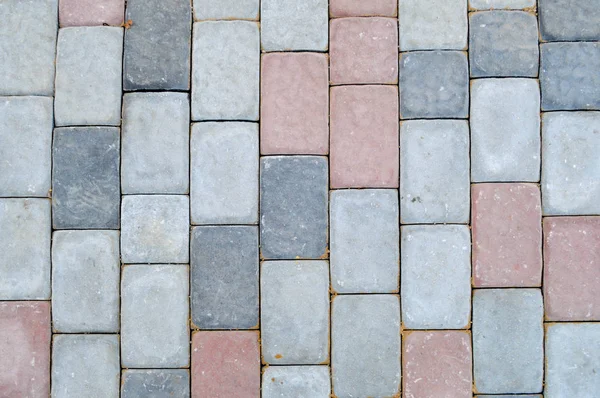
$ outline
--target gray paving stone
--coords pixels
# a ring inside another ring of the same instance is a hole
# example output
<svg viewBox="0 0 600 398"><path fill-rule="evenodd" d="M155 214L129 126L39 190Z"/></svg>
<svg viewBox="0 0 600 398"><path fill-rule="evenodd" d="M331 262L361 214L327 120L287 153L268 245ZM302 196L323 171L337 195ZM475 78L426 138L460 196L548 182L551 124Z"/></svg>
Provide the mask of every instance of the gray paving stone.
<svg viewBox="0 0 600 398"><path fill-rule="evenodd" d="M190 378L189 371L184 369L169 370L163 369L155 370L125 370L122 375L121 392L121 398L190 398Z"/></svg>
<svg viewBox="0 0 600 398"><path fill-rule="evenodd" d="M0 55L0 95L53 95L55 66L54 62L58 24L58 0L40 0L34 1L12 0L3 0L0 5Z"/></svg>
<svg viewBox="0 0 600 398"><path fill-rule="evenodd" d="M192 322L194 326L203 329L249 329L258 327L259 319L259 283L258 226L207 226L193 228L191 246L191 278Z"/></svg>
<svg viewBox="0 0 600 398"><path fill-rule="evenodd" d="M488 9L529 9L536 7L536 0L469 0L469 7L472 9L481 9L479 10Z"/></svg>
<svg viewBox="0 0 600 398"><path fill-rule="evenodd" d="M189 366L189 299L189 266L181 264L172 265L156 264L136 264L123 267L121 286L121 321L122 367L127 368L176 368Z"/></svg>
<svg viewBox="0 0 600 398"><path fill-rule="evenodd" d="M53 99L49 97L35 97L0 97L0 160L0 196L10 196L47 197L51 186L51 154L53 119Z"/></svg>
<svg viewBox="0 0 600 398"><path fill-rule="evenodd" d="M416 120L402 122L400 134L400 212L402 223L468 223L469 217L470 178L469 173L469 129L466 121L438 120Z"/></svg>
<svg viewBox="0 0 600 398"><path fill-rule="evenodd" d="M118 128L108 127L70 127L54 129L53 152L52 199L53 211L53 225L55 229L118 229L119 224L120 184L119 178L120 158L120 136Z"/></svg>
<svg viewBox="0 0 600 398"><path fill-rule="evenodd" d="M92 125L119 125L121 121L121 88L123 37L123 29L118 27L71 27L59 29L56 62L55 126Z"/></svg>
<svg viewBox="0 0 600 398"><path fill-rule="evenodd" d="M258 20L259 16L260 0L193 0L194 16L196 20L237 20L241 19L248 20Z"/></svg>
<svg viewBox="0 0 600 398"><path fill-rule="evenodd" d="M189 99L187 93L159 92L161 93L133 93L125 94L123 100L122 161L122 193L127 194L150 193L163 193L186 194L189 189Z"/></svg>
<svg viewBox="0 0 600 398"><path fill-rule="evenodd" d="M329 361L329 271L327 261L264 261L261 266L261 345L263 362L270 364L321 364Z"/></svg>
<svg viewBox="0 0 600 398"><path fill-rule="evenodd" d="M549 43L541 44L541 59L540 80L542 95L542 110L546 111L559 110L600 110L600 68L600 42L591 43L577 42L575 43Z"/></svg>
<svg viewBox="0 0 600 398"><path fill-rule="evenodd" d="M191 216L192 224L258 224L259 172L259 141L258 124L241 122L205 122L192 125L191 150Z"/></svg>
<svg viewBox="0 0 600 398"><path fill-rule="evenodd" d="M533 14L521 11L484 11L470 14L469 47L469 52L471 72L471 77L501 77L505 76L520 77L534 77L538 76L539 56L537 19Z"/></svg>
<svg viewBox="0 0 600 398"><path fill-rule="evenodd" d="M597 0L579 1L565 0L539 0L540 35L543 41L569 41L600 40L600 2Z"/></svg>
<svg viewBox="0 0 600 398"><path fill-rule="evenodd" d="M0 276L0 300L48 300L50 296L50 260L51 228L50 199L16 199L0 199L0 254Z"/></svg>
<svg viewBox="0 0 600 398"><path fill-rule="evenodd" d="M542 391L543 364L543 304L540 289L483 289L474 291L473 302L473 344L475 389L480 393L499 394L536 393Z"/></svg>
<svg viewBox="0 0 600 398"><path fill-rule="evenodd" d="M540 176L540 138L539 87L537 81L532 79L484 79L473 81L471 87L471 160L472 164L471 177L474 182L515 181L538 181Z"/></svg>
<svg viewBox="0 0 600 398"><path fill-rule="evenodd" d="M276 156L261 158L260 181L261 256L266 259L322 258L327 255L328 228L328 165L327 158L311 156Z"/></svg>
<svg viewBox="0 0 600 398"><path fill-rule="evenodd" d="M397 293L399 288L399 229L398 190L369 189L367 190L337 190L331 192L330 212L331 266L331 281L332 289L339 293Z"/></svg>
<svg viewBox="0 0 600 398"><path fill-rule="evenodd" d="M245 21L194 22L193 43L192 86L192 117L193 121L202 120L240 120L257 121L259 117L259 97L260 43L258 23Z"/></svg>
<svg viewBox="0 0 600 398"><path fill-rule="evenodd" d="M512 395L477 395L476 398L544 398L542 397L544 396L535 394L536 395L514 395L510 394Z"/></svg>
<svg viewBox="0 0 600 398"><path fill-rule="evenodd" d="M471 277L470 232L468 226L448 225L428 226L403 226L401 230L401 276L402 320L405 327L409 329L458 329L468 327L471 308Z"/></svg>
<svg viewBox="0 0 600 398"><path fill-rule="evenodd" d="M190 54L192 15L190 0L171 0L167 2L160 0L127 0L125 20L132 20L132 25L125 31L123 69L123 90L188 90L190 83Z"/></svg>
<svg viewBox="0 0 600 398"><path fill-rule="evenodd" d="M580 215L584 214L595 215L600 214L600 182L600 158L597 153L600 146L600 112L553 112L543 114L542 133L542 179L541 183L543 211L544 215Z"/></svg>
<svg viewBox="0 0 600 398"><path fill-rule="evenodd" d="M262 398L282 398L286 397L303 398L330 398L331 388L330 374L328 366L270 366L265 368L262 378Z"/></svg>
<svg viewBox="0 0 600 398"><path fill-rule="evenodd" d="M344 295L334 297L332 304L332 374L333 394L338 397L390 397L399 394L401 378L401 349L399 300L397 295Z"/></svg>
<svg viewBox="0 0 600 398"><path fill-rule="evenodd" d="M429 119L436 118L467 118L469 109L469 74L466 53L457 51L420 51L400 54L400 111L402 119L423 118Z"/></svg>

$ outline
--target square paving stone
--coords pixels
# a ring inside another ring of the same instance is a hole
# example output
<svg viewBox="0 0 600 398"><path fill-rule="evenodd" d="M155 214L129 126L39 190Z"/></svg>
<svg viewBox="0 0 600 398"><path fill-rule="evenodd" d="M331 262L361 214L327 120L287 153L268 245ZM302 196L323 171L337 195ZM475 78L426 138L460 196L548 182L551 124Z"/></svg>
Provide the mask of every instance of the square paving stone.
<svg viewBox="0 0 600 398"><path fill-rule="evenodd" d="M398 190L338 190L331 192L330 212L331 266L331 285L333 290L339 293L397 293L399 288L399 229Z"/></svg>
<svg viewBox="0 0 600 398"><path fill-rule="evenodd" d="M408 329L454 329L467 328L470 320L471 302L470 232L468 226L450 225L438 225L434 226L403 226L401 230L401 279L402 315L403 326Z"/></svg>
<svg viewBox="0 0 600 398"><path fill-rule="evenodd" d="M401 377L401 348L399 299L397 295L337 295L332 300L332 330L331 334L332 344L332 376L333 392L336 397L399 396Z"/></svg>
<svg viewBox="0 0 600 398"><path fill-rule="evenodd" d="M53 99L49 97L35 97L0 97L0 160L0 196L16 197L20 196L39 197L47 197L51 186L51 154L53 119Z"/></svg>
<svg viewBox="0 0 600 398"><path fill-rule="evenodd" d="M335 87L331 89L331 111L330 148L331 188L398 188L398 89L393 86L366 86L353 86Z"/></svg>
<svg viewBox="0 0 600 398"><path fill-rule="evenodd" d="M401 223L469 223L469 190L470 186L469 167L469 129L466 121L438 120L417 120L402 122L400 136L400 161L401 165L400 188Z"/></svg>
<svg viewBox="0 0 600 398"><path fill-rule="evenodd" d="M494 9L498 10L503 9L524 9L533 10L536 6L536 0L469 0L469 8L478 10L489 9Z"/></svg>
<svg viewBox="0 0 600 398"><path fill-rule="evenodd" d="M243 21L195 22L193 36L192 85L192 120L240 120L257 121L259 117L260 44L258 23Z"/></svg>
<svg viewBox="0 0 600 398"><path fill-rule="evenodd" d="M13 301L11 302L0 302L0 393L5 397L47 398L50 393L50 351L51 341L50 302L25 302Z"/></svg>
<svg viewBox="0 0 600 398"><path fill-rule="evenodd" d="M192 320L193 326L202 329L250 329L259 327L259 283L258 226L207 226L192 228L191 255L191 284Z"/></svg>
<svg viewBox="0 0 600 398"><path fill-rule="evenodd" d="M168 370L164 369L159 369L155 370L125 370L122 375L121 390L121 398L190 398L190 378L189 371L185 369Z"/></svg>
<svg viewBox="0 0 600 398"><path fill-rule="evenodd" d="M327 158L311 156L279 156L275 157L262 157L260 169L260 227L261 257L267 259L286 259L309 258L317 259L327 256L328 234L328 169Z"/></svg>
<svg viewBox="0 0 600 398"><path fill-rule="evenodd" d="M194 16L196 20L258 20L259 16L260 0L193 0Z"/></svg>
<svg viewBox="0 0 600 398"><path fill-rule="evenodd" d="M119 224L120 184L119 178L120 160L120 134L118 128L108 127L75 127L71 128L58 128L54 130L53 153L52 200L53 214L53 225L55 229L118 229Z"/></svg>
<svg viewBox="0 0 600 398"><path fill-rule="evenodd" d="M189 118L189 98L187 93L159 92L161 93L133 93L125 94L123 100L122 161L122 190L124 194L155 193L166 193L185 194L189 192L189 139L190 135Z"/></svg>
<svg viewBox="0 0 600 398"><path fill-rule="evenodd" d="M326 366L269 366L264 369L262 380L262 398L279 398L284 397L307 398L330 398L331 390L331 384L329 368Z"/></svg>
<svg viewBox="0 0 600 398"><path fill-rule="evenodd" d="M329 0L329 10L331 17L375 16L397 17L398 0L371 0L367 2L360 0Z"/></svg>
<svg viewBox="0 0 600 398"><path fill-rule="evenodd" d="M127 368L176 368L189 366L189 269L188 265L136 264L123 267L121 285L121 321L122 367Z"/></svg>
<svg viewBox="0 0 600 398"><path fill-rule="evenodd" d="M581 1L561 0L539 0L540 31L542 40L547 41L571 41L600 40L600 3L596 0Z"/></svg>
<svg viewBox="0 0 600 398"><path fill-rule="evenodd" d="M79 26L102 25L119 25L123 23L123 19L125 4L125 0L59 0L59 20L61 26Z"/></svg>
<svg viewBox="0 0 600 398"><path fill-rule="evenodd" d="M402 119L423 118L427 119L444 118L467 118L469 110L469 73L466 53L457 51L420 51L400 54L400 114Z"/></svg>
<svg viewBox="0 0 600 398"><path fill-rule="evenodd" d="M329 269L326 261L268 261L261 264L261 342L263 363L271 364L321 364L329 362Z"/></svg>
<svg viewBox="0 0 600 398"><path fill-rule="evenodd" d="M328 59L325 54L305 53L275 53L263 55L261 73L261 154L328 154L329 140L329 78Z"/></svg>
<svg viewBox="0 0 600 398"><path fill-rule="evenodd" d="M191 224L258 224L259 172L259 141L258 124L239 122L205 122L192 125L191 150Z"/></svg>
<svg viewBox="0 0 600 398"><path fill-rule="evenodd" d="M396 84L398 80L398 31L397 20L392 18L371 17L369 18L352 18L332 19L330 26L330 53L331 63L330 76L331 84Z"/></svg>
<svg viewBox="0 0 600 398"><path fill-rule="evenodd" d="M482 79L473 81L471 87L471 157L472 167L471 174L473 182L487 182L538 181L540 177L540 134L539 85L535 79L518 79Z"/></svg>
<svg viewBox="0 0 600 398"><path fill-rule="evenodd" d="M119 288L120 274L119 235L118 231L58 231L53 234L52 259L52 310L54 331L64 333L119 332Z"/></svg>
<svg viewBox="0 0 600 398"><path fill-rule="evenodd" d="M536 393L542 391L544 353L543 348L543 307L541 291L537 289L484 289L475 291L473 298L473 346L475 391L480 393L499 394Z"/></svg>
<svg viewBox="0 0 600 398"><path fill-rule="evenodd" d="M119 125L121 121L121 87L123 40L123 29L118 27L100 27L73 27L59 29L56 63L55 126L92 125Z"/></svg>
<svg viewBox="0 0 600 398"><path fill-rule="evenodd" d="M123 84L124 90L189 90L190 80L190 50L191 42L192 14L190 0L171 0L167 2L160 0L127 0L127 5L125 19L133 21L130 27L125 30L123 69Z"/></svg>

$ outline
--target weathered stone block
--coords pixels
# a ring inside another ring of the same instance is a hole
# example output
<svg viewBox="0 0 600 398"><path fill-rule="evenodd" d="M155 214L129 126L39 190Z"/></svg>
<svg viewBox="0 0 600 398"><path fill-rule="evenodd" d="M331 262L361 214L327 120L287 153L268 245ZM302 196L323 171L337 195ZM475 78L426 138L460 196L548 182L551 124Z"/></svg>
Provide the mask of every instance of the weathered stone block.
<svg viewBox="0 0 600 398"><path fill-rule="evenodd" d="M469 0L469 7L472 9L497 9L495 10L504 9L533 9L536 5L536 0Z"/></svg>
<svg viewBox="0 0 600 398"><path fill-rule="evenodd" d="M102 25L109 25L118 26L122 24L123 20L125 4L125 0L59 0L59 20L61 26L79 26Z"/></svg>
<svg viewBox="0 0 600 398"><path fill-rule="evenodd" d="M299 398L329 398L331 393L331 385L329 368L326 366L270 366L265 368L262 378L262 398L269 398L292 397Z"/></svg>
<svg viewBox="0 0 600 398"><path fill-rule="evenodd" d="M373 16L382 16L393 17L397 16L398 0L372 0L367 2L359 0L329 0L329 10L331 17Z"/></svg>
<svg viewBox="0 0 600 398"><path fill-rule="evenodd" d="M588 41L600 40L600 10L597 1L546 0L540 0L539 5L540 31L542 40L547 41L579 41L590 40Z"/></svg>
<svg viewBox="0 0 600 398"><path fill-rule="evenodd" d="M193 0L194 16L196 20L258 20L259 16L260 0Z"/></svg>
<svg viewBox="0 0 600 398"><path fill-rule="evenodd" d="M189 371L185 369L168 370L164 369L156 370L123 370L121 388L121 398L190 398L190 378Z"/></svg>

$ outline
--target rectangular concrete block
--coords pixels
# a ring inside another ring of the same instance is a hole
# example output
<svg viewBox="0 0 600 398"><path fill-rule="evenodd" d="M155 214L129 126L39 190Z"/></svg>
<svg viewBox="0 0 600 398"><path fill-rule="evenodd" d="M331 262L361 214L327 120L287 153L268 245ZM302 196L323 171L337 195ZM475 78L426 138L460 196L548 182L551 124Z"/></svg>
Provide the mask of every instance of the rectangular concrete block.
<svg viewBox="0 0 600 398"><path fill-rule="evenodd" d="M118 26L123 23L125 0L59 0L59 19L61 27L68 26L84 26L107 25Z"/></svg>
<svg viewBox="0 0 600 398"><path fill-rule="evenodd" d="M122 375L121 390L121 398L190 398L190 377L189 370L185 369L128 370L123 371Z"/></svg>
<svg viewBox="0 0 600 398"><path fill-rule="evenodd" d="M469 5L470 9L527 9L532 8L536 6L536 0L469 0Z"/></svg>
<svg viewBox="0 0 600 398"><path fill-rule="evenodd" d="M583 1L573 2L569 0L540 0L539 5L540 31L542 40L547 41L595 41L600 40L600 24L597 23L600 19L600 10L596 1Z"/></svg>
<svg viewBox="0 0 600 398"><path fill-rule="evenodd" d="M194 16L195 20L258 20L259 16L260 0L193 0Z"/></svg>
<svg viewBox="0 0 600 398"><path fill-rule="evenodd" d="M332 17L372 16L384 16L393 17L397 16L398 0L372 0L367 2L359 0L329 0L330 6L329 10Z"/></svg>
<svg viewBox="0 0 600 398"><path fill-rule="evenodd" d="M307 398L330 398L331 388L330 372L328 366L270 366L265 368L262 377L262 398L279 398L284 397Z"/></svg>

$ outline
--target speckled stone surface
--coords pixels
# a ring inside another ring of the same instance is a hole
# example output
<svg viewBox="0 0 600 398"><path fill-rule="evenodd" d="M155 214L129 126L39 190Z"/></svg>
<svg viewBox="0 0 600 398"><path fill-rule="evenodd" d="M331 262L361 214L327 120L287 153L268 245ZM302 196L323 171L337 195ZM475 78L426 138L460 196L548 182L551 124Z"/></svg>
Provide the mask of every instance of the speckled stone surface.
<svg viewBox="0 0 600 398"><path fill-rule="evenodd" d="M194 16L195 20L236 20L240 19L249 20L257 20L259 17L260 0L193 0Z"/></svg>
<svg viewBox="0 0 600 398"><path fill-rule="evenodd" d="M297 398L330 398L331 384L329 367L325 366L270 366L265 368L262 378L262 398L269 398L294 397Z"/></svg>
<svg viewBox="0 0 600 398"><path fill-rule="evenodd" d="M161 369L159 370L126 370L122 372L121 394L121 398L139 398L143 397L152 398L168 398L177 397L186 398L190 396L190 378L189 371L185 369L173 369L171 370Z"/></svg>
<svg viewBox="0 0 600 398"><path fill-rule="evenodd" d="M118 26L124 22L123 18L125 5L125 0L59 0L59 19L61 27L70 26L84 26L107 25Z"/></svg>
<svg viewBox="0 0 600 398"><path fill-rule="evenodd" d="M541 38L545 41L569 41L600 40L600 10L597 1L583 1L557 0L539 0L539 14Z"/></svg>
<svg viewBox="0 0 600 398"><path fill-rule="evenodd" d="M397 16L398 0L373 0L369 1L355 0L329 0L329 10L331 17L375 16L380 16L393 17Z"/></svg>
<svg viewBox="0 0 600 398"><path fill-rule="evenodd" d="M504 9L530 9L536 7L536 0L469 0L469 7L472 9L497 9L495 10Z"/></svg>

